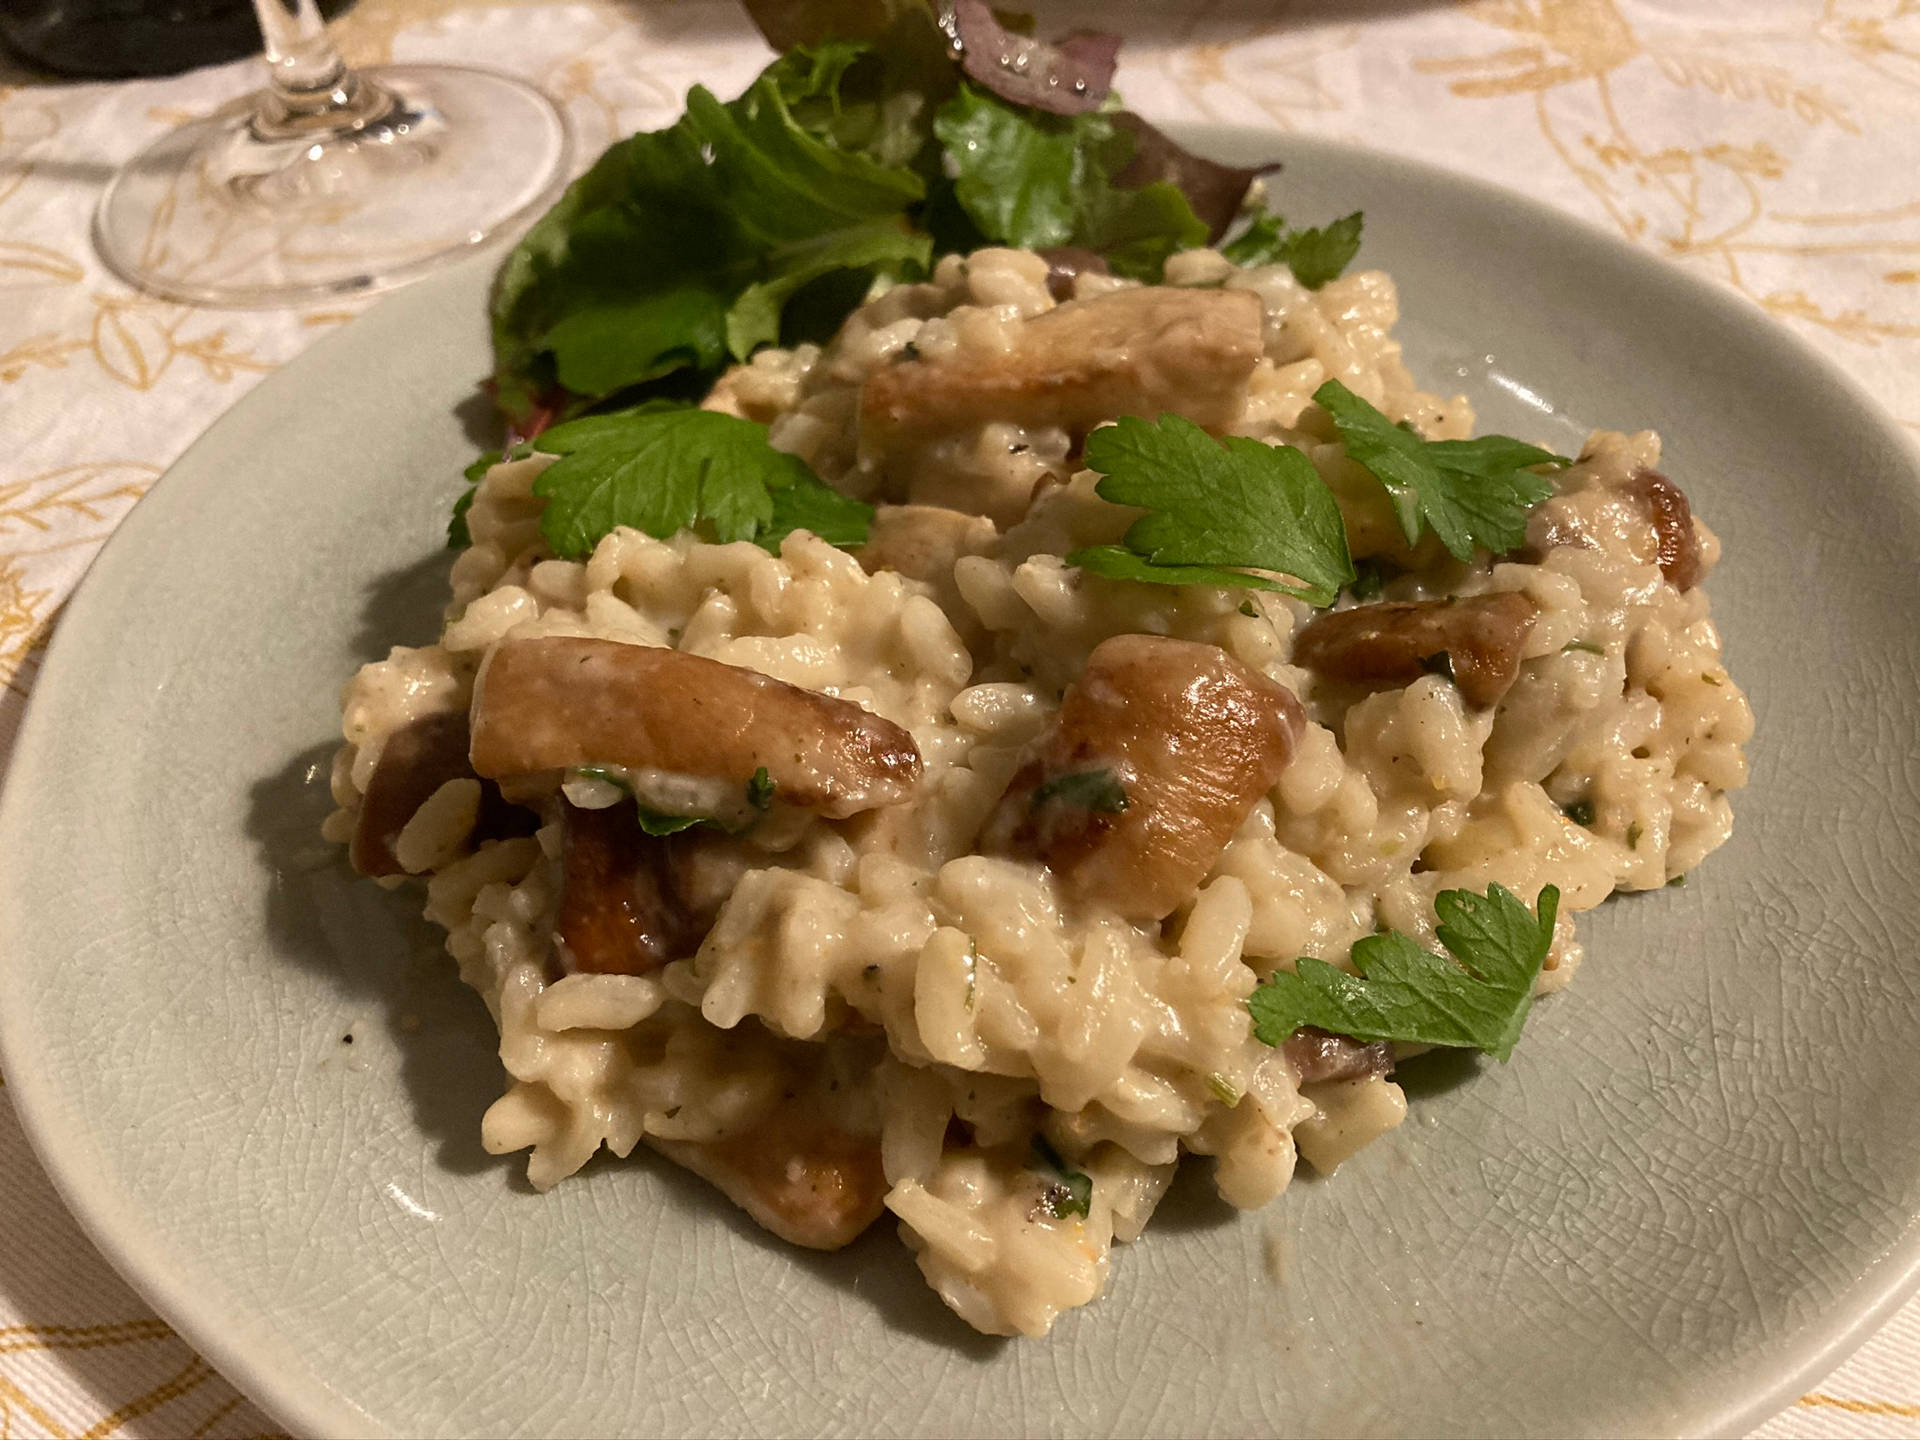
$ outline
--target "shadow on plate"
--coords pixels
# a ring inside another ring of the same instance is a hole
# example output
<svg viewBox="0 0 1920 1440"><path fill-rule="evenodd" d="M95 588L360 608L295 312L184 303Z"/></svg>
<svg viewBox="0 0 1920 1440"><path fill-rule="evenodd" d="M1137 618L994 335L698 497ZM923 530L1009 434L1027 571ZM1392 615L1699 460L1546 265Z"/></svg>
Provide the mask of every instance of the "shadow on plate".
<svg viewBox="0 0 1920 1440"><path fill-rule="evenodd" d="M669 1204L696 1216L699 1225L724 1225L736 1239L780 1255L820 1283L850 1293L879 1313L890 1329L943 1346L968 1359L985 1361L997 1354L1010 1341L974 1331L951 1312L925 1282L890 1213L885 1213L852 1244L837 1252L823 1252L790 1245L766 1231L701 1178L642 1146L625 1162L602 1153L582 1175L606 1168L643 1167L656 1179Z"/></svg>
<svg viewBox="0 0 1920 1440"><path fill-rule="evenodd" d="M336 742L317 745L293 757L282 769L253 783L247 828L273 881L264 897L267 928L279 960L319 974L346 999L378 1006L386 1037L401 1058L400 1073L418 1125L435 1142L438 1163L460 1175L512 1168L507 1160L487 1155L479 1143L480 1117L505 1086L494 1030L482 1000L460 983L435 929L420 917L418 891L385 891L352 873L340 848L321 840L318 827L333 807L327 785Z"/></svg>
<svg viewBox="0 0 1920 1440"><path fill-rule="evenodd" d="M450 593L450 572L456 553L438 548L409 565L383 575L368 588L352 643L354 662L364 663L385 658L395 645L422 646L434 643L441 631L443 612Z"/></svg>
<svg viewBox="0 0 1920 1440"><path fill-rule="evenodd" d="M1153 1214L1142 1239L1150 1241L1153 1236L1207 1230L1235 1224L1243 1215L1219 1196L1213 1177L1211 1164L1198 1157L1183 1156L1174 1178Z"/></svg>
<svg viewBox="0 0 1920 1440"><path fill-rule="evenodd" d="M488 392L477 382L471 394L454 407L454 416L461 426L465 436L478 453L503 448L505 437L505 426L500 413Z"/></svg>
<svg viewBox="0 0 1920 1440"><path fill-rule="evenodd" d="M1404 1092L1410 1106L1441 1096L1471 1081L1481 1071L1482 1063L1477 1051L1456 1049L1439 1049L1401 1061L1396 1067L1391 1078Z"/></svg>

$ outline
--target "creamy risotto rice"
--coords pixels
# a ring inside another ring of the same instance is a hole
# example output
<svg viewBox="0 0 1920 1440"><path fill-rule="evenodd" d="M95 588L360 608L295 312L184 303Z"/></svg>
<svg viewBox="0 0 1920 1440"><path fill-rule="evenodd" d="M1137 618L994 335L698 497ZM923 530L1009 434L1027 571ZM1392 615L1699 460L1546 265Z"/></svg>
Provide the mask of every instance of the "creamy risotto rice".
<svg viewBox="0 0 1920 1440"><path fill-rule="evenodd" d="M1247 1000L1262 978L1308 955L1346 966L1353 942L1388 927L1433 946L1437 893L1503 884L1529 905L1549 883L1563 898L1539 992L1563 987L1582 960L1573 913L1688 873L1727 838L1753 717L1725 668L1702 588L1719 543L1663 475L1654 434L1595 433L1531 518L1525 547L1461 564L1432 540L1407 546L1380 483L1350 460L1314 391L1331 378L1430 440L1470 436L1469 404L1419 391L1400 360L1392 280L1367 271L1307 291L1284 266L1237 269L1212 250L1176 255L1160 288L1093 274L1062 278L1031 252L985 249L870 299L827 346L765 350L721 379L706 406L756 421L836 488L879 506L867 547L851 554L797 531L779 551L615 529L582 562L555 558L540 536L542 454L497 464L479 484L440 642L366 666L346 686L328 832L385 884L422 881L426 913L498 1023L508 1088L483 1121L490 1152L527 1151L534 1186L555 1186L604 1148L623 1157L643 1142L706 1176L776 1234L816 1247L843 1244L886 1210L944 1302L980 1331L1037 1335L1103 1290L1113 1242L1139 1236L1184 1152L1209 1156L1220 1195L1243 1210L1273 1202L1301 1157L1323 1173L1403 1120L1392 1047L1306 1032L1278 1048L1254 1038ZM1383 637L1274 592L1110 581L1064 563L1071 550L1118 541L1138 512L1103 501L1078 461L1088 429L1122 414L1163 414L1304 452L1340 502L1355 557L1386 561L1380 594L1339 599ZM1135 803L1041 824L1050 782L1094 750ZM1450 666L1394 660L1397 631L1431 623ZM657 839L637 828L640 808L721 821Z"/></svg>

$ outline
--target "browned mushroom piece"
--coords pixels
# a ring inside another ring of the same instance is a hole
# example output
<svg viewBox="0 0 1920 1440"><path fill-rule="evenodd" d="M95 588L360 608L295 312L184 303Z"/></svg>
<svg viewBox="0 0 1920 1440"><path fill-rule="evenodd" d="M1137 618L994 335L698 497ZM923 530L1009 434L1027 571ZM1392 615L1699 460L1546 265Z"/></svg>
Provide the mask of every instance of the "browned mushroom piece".
<svg viewBox="0 0 1920 1440"><path fill-rule="evenodd" d="M1660 471L1643 469L1636 472L1629 483L1628 492L1639 496L1648 508L1657 538L1659 566L1667 580L1679 591L1689 590L1702 579L1703 567L1698 537L1692 519L1690 504L1684 492Z"/></svg>
<svg viewBox="0 0 1920 1440"><path fill-rule="evenodd" d="M548 637L502 642L484 665L474 694L471 758L477 773L497 779L594 764L709 778L743 787L758 769L766 768L781 802L837 818L905 800L921 777L921 759L909 732L857 705L781 682L751 670L672 650L581 637Z"/></svg>
<svg viewBox="0 0 1920 1440"><path fill-rule="evenodd" d="M624 801L603 809L586 809L567 804L562 807L562 889L555 928L556 950L564 973L647 975L674 959L693 955L710 927L712 916L694 913L673 883L673 851L681 837L650 837L641 828L636 805Z"/></svg>
<svg viewBox="0 0 1920 1440"><path fill-rule="evenodd" d="M983 554L999 534L990 519L936 505L884 505L877 506L866 543L854 555L869 574L888 569L936 586L951 586L955 563L962 556ZM950 614L959 607L944 605Z"/></svg>
<svg viewBox="0 0 1920 1440"><path fill-rule="evenodd" d="M1388 1075L1394 1068L1392 1046L1385 1041L1365 1042L1312 1027L1303 1027L1285 1041L1282 1048L1285 1059L1295 1070L1300 1084L1339 1080L1350 1080Z"/></svg>
<svg viewBox="0 0 1920 1440"><path fill-rule="evenodd" d="M1602 544L1589 526L1637 531L1637 509L1651 527L1656 561L1665 579L1681 592L1693 588L1704 576L1705 566L1687 495L1662 472L1642 468L1613 493L1628 503L1614 506L1611 527L1606 519L1586 519L1551 505L1538 508L1528 520L1527 543L1515 554L1529 563L1538 563L1554 548L1598 549ZM1629 544L1638 552L1637 542L1623 534Z"/></svg>
<svg viewBox="0 0 1920 1440"><path fill-rule="evenodd" d="M1075 246L1058 246L1044 249L1037 252L1049 265L1046 281L1050 295L1058 303L1063 303L1073 298L1077 277L1082 274L1108 275L1110 271L1105 258L1095 251Z"/></svg>
<svg viewBox="0 0 1920 1440"><path fill-rule="evenodd" d="M875 369L863 389L860 421L863 447L883 455L903 443L993 420L1028 426L1058 426L1076 434L1124 415L1156 416L1171 411L1217 431L1240 413L1249 377L1263 350L1263 311L1252 291L1138 286L1067 303L1010 328L1006 347L968 346L938 359L905 361Z"/></svg>
<svg viewBox="0 0 1920 1440"><path fill-rule="evenodd" d="M449 780L478 777L469 760L469 716L464 710L422 716L387 737L360 804L349 848L350 864L363 876L393 876L407 873L394 851L400 833L427 799ZM503 799L496 784L481 781L481 808L473 831L476 840L528 834L538 826L538 816Z"/></svg>
<svg viewBox="0 0 1920 1440"><path fill-rule="evenodd" d="M887 1188L878 1140L852 1134L818 1114L813 1105L794 1100L781 1104L747 1131L717 1141L697 1142L647 1137L650 1146L714 1184L765 1228L788 1242L823 1251L841 1248L856 1238L880 1216Z"/></svg>
<svg viewBox="0 0 1920 1440"><path fill-rule="evenodd" d="M1137 922L1156 922L1190 899L1256 801L1271 789L1291 758L1306 721L1292 692L1242 665L1217 647L1150 635L1122 635L1095 648L1080 679L1066 692L1057 722L1036 756L1015 775L983 835L984 850L1038 858L1055 871L1070 891Z"/></svg>
<svg viewBox="0 0 1920 1440"><path fill-rule="evenodd" d="M1444 666L1469 704L1483 708L1495 704L1514 683L1535 612L1532 602L1521 594L1508 592L1471 597L1370 604L1318 616L1299 633L1293 653L1296 663L1333 678L1360 684L1403 686Z"/></svg>

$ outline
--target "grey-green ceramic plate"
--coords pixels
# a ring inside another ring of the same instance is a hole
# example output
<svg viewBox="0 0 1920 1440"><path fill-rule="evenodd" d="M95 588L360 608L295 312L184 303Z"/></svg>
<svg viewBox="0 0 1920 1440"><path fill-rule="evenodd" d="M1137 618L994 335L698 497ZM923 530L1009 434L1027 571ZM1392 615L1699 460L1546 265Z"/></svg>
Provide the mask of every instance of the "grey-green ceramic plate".
<svg viewBox="0 0 1920 1440"><path fill-rule="evenodd" d="M1118 1251L1108 1294L1036 1342L974 1337L927 1293L888 1224L838 1257L806 1255L767 1238L706 1187L653 1160L601 1164L543 1198L477 1145L479 1117L502 1084L483 1007L459 988L407 900L355 882L316 842L340 681L361 661L434 633L445 511L475 445L461 427L486 362L481 268L407 290L259 387L182 460L118 532L63 620L23 732L0 819L0 1035L9 1090L60 1189L111 1260L211 1360L293 1429L324 1434L1570 1432L1738 1431L1810 1383L1913 1286L1920 1257L1920 735L1920 462L1903 436L1828 365L1739 300L1525 200L1380 155L1235 131L1197 136L1223 157L1287 156L1282 195L1299 216L1367 211L1367 260L1400 278L1410 359L1431 388L1470 391L1487 426L1574 447L1590 426L1659 428L1674 473L1726 542L1713 607L1760 720L1735 839L1685 888L1611 903L1581 922L1591 956L1573 989L1539 1008L1510 1066L1442 1058L1408 1070L1413 1119L1326 1183L1303 1180L1264 1214L1231 1215L1190 1175L1139 1244Z"/></svg>

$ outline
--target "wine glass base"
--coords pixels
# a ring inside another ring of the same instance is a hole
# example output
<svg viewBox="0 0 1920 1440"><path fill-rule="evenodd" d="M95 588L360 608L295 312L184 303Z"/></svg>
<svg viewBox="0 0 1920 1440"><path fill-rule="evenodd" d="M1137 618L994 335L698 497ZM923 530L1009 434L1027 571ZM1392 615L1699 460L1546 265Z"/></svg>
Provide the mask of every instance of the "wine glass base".
<svg viewBox="0 0 1920 1440"><path fill-rule="evenodd" d="M566 125L550 100L528 84L493 72L449 66L393 66L358 72L362 98L349 115L275 119L256 95L170 132L127 164L109 184L95 216L95 243L106 265L124 280L165 298L210 306L261 308L392 289L515 231L552 201L566 177Z"/></svg>

